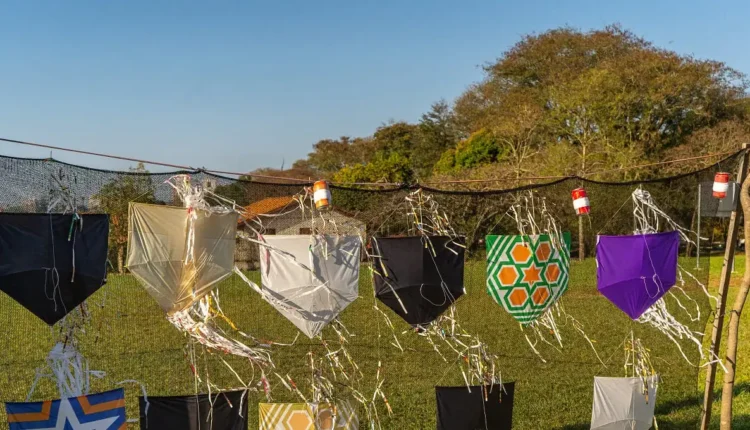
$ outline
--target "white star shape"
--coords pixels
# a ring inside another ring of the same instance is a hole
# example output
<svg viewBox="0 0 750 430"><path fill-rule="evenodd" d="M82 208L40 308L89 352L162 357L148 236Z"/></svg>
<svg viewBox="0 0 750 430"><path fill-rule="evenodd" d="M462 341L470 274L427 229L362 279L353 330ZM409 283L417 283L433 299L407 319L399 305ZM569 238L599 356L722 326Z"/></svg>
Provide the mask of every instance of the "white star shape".
<svg viewBox="0 0 750 430"><path fill-rule="evenodd" d="M84 423L80 423L74 410L68 399L61 399L58 412L57 421L54 427L47 428L38 430L65 430L66 423L69 423L72 428L76 430L108 430L113 423L119 418L117 417L110 417L101 419L94 422Z"/></svg>

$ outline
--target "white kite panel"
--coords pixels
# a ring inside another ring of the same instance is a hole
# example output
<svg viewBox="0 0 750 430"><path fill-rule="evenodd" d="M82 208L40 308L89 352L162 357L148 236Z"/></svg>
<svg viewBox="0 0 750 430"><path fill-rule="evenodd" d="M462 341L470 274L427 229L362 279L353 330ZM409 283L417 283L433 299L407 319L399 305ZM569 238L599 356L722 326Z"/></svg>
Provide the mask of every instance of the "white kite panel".
<svg viewBox="0 0 750 430"><path fill-rule="evenodd" d="M358 289L360 258L360 239L356 236L322 235L271 235L262 237L265 245L261 245L260 253L263 293L271 304L305 334L311 338L315 336L348 305L358 297Z"/></svg>
<svg viewBox="0 0 750 430"><path fill-rule="evenodd" d="M604 430L647 430L651 428L653 421L658 377L654 376L647 379L648 385L647 396L644 392L644 382L641 378L613 377L595 377L594 384L594 393L591 429Z"/></svg>

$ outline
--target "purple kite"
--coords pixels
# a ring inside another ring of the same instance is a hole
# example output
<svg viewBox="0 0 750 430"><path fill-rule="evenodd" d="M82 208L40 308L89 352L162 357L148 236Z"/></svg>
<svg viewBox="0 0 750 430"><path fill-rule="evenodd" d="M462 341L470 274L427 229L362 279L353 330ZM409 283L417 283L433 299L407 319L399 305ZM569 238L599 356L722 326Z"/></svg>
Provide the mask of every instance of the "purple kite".
<svg viewBox="0 0 750 430"><path fill-rule="evenodd" d="M597 271L597 289L609 300L634 320L638 319L643 313L663 296L676 283L677 260L680 237L677 231L660 233L625 236L599 236L596 249Z"/></svg>

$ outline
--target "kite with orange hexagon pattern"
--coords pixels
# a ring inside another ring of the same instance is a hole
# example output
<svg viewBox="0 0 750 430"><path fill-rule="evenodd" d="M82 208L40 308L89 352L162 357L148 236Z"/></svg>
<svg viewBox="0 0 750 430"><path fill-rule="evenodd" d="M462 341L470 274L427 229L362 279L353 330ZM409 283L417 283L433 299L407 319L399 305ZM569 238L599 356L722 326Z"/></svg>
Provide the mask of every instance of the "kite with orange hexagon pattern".
<svg viewBox="0 0 750 430"><path fill-rule="evenodd" d="M563 241L557 240L548 234L530 235L491 235L486 237L487 261L487 292L516 319L524 325L532 323L554 304L568 288L570 252L570 233L561 234Z"/></svg>

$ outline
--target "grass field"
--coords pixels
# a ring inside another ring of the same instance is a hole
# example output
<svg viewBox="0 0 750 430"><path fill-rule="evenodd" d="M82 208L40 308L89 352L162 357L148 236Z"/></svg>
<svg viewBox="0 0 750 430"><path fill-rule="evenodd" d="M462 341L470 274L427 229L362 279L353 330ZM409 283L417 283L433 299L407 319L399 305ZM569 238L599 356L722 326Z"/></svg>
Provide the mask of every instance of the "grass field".
<svg viewBox="0 0 750 430"><path fill-rule="evenodd" d="M699 419L703 375L681 358L676 347L656 331L633 322L596 292L595 261L573 262L571 285L563 300L566 310L582 323L608 367L601 366L583 338L570 327L563 327L564 347L560 352L548 347L539 349L547 360L544 364L531 352L517 323L484 292L484 262L467 263L466 276L467 295L458 302L458 315L466 329L481 336L499 356L504 380L516 380L514 429L589 429L594 375L623 376L624 354L620 345L632 328L651 349L663 379L656 405L660 430L695 428ZM89 301L106 305L101 308L92 305L93 325L83 336L83 351L94 369L106 371L105 378L92 382L92 392L112 389L119 380L134 379L144 383L150 396L195 393L195 383L184 355L185 338L166 321L161 310L131 276L112 275L108 284ZM343 312L342 319L353 334L350 349L371 384L378 360L383 361L386 381L384 387L395 413L382 418L383 429L435 429L434 385L461 385L462 378L456 367L439 359L425 341L409 332L400 336L408 351L402 353L388 344L389 333L373 309L372 285L363 270L359 299ZM0 340L0 400L23 401L34 378L34 369L42 364L53 342L49 327L3 295L0 299L0 320L4 333ZM241 330L261 338L283 342L292 340L297 332L295 327L233 277L220 286L223 309ZM304 388L307 374L306 359L307 352L321 353L315 342L300 338L294 347L275 347L272 354L279 373L289 374ZM736 401L737 428L750 428L750 342L742 342ZM200 360L201 371L222 387L237 386L236 380L218 360L210 356ZM692 324L694 329L703 330L708 318L708 300L695 286L687 290L703 306L702 320ZM272 378L274 401L295 401L295 397ZM139 389L131 385L127 389L129 415L136 418ZM38 387L34 399L56 398L56 387L46 381ZM250 395L250 429L257 424L257 403L264 400L260 394ZM252 378L251 368L243 361L227 357L244 379ZM717 281L721 261L717 258L711 262L712 284ZM745 316L743 338L749 339L750 321ZM408 328L393 315L399 332ZM688 320L685 313L674 311L682 321ZM695 350L683 345L697 362Z"/></svg>

